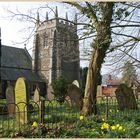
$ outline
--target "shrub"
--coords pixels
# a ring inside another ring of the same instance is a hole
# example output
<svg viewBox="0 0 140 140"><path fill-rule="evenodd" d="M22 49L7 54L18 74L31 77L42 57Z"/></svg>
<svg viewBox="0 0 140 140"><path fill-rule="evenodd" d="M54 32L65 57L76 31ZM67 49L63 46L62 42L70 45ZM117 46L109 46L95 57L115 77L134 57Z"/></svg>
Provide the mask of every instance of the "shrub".
<svg viewBox="0 0 140 140"><path fill-rule="evenodd" d="M53 92L52 92L56 98L59 102L64 102L64 100L67 94L68 84L68 82L66 78L62 76L60 76L60 77L52 82Z"/></svg>

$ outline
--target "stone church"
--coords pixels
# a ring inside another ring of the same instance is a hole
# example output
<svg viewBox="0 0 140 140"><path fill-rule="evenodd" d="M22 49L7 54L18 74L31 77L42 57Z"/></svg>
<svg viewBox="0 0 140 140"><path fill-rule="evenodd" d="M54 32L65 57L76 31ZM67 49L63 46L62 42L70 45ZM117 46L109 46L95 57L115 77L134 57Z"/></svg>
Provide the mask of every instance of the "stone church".
<svg viewBox="0 0 140 140"><path fill-rule="evenodd" d="M13 85L15 85L15 83L18 77L25 77L30 85L32 86L29 86L31 93L33 88L34 91L34 86L37 82L43 86L45 82L48 87L48 89L52 87L51 86L52 81L59 77L61 75L62 75L67 78L70 83L74 80L79 80L80 78L79 49L79 45L77 33L77 18L75 15L75 21L69 21L68 18L67 13L65 19L59 18L57 8L56 9L56 14L54 18L53 19L49 19L47 13L46 15L46 19L44 22L40 22L39 18L39 14L38 13L37 19L35 36L34 37L34 41L32 53L32 58L26 49L17 48L8 46L2 45L1 50L1 64L0 73L1 79L0 86L2 90L0 95L5 96L6 85L7 81L10 81L14 83ZM43 90L44 92L44 88L42 88Z"/></svg>
<svg viewBox="0 0 140 140"><path fill-rule="evenodd" d="M78 80L80 79L79 48L79 44L77 32L77 19L76 15L74 21L70 21L69 22L68 17L66 12L66 19L60 18L58 16L57 6L56 11L55 18L51 19L48 18L48 14L46 14L46 19L44 22L40 22L39 17L39 13L37 17L36 29L36 33L34 39L34 44L32 54L32 61L33 69L39 73L42 73L47 80L48 84L50 85L52 81L59 77L61 75L62 75L67 78L70 83L74 80Z"/></svg>

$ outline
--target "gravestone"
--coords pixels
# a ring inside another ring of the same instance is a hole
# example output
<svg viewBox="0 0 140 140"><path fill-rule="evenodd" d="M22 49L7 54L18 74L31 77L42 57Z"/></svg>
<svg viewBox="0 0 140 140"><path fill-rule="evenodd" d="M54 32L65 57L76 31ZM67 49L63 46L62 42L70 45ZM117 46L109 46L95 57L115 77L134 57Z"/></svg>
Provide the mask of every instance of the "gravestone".
<svg viewBox="0 0 140 140"><path fill-rule="evenodd" d="M71 83L74 85L78 87L79 89L80 85L79 87L79 82L76 80L75 80Z"/></svg>
<svg viewBox="0 0 140 140"><path fill-rule="evenodd" d="M17 122L19 122L21 124L27 123L27 104L26 106L27 102L27 97L26 93L27 95L26 90L25 79L23 78L18 78L16 82L15 89L15 103L16 103L18 107L16 107L16 118Z"/></svg>
<svg viewBox="0 0 140 140"><path fill-rule="evenodd" d="M135 97L133 93L133 90L131 88L124 84L120 84L116 90L115 92L118 104L118 106L120 110L129 109L137 109L137 105Z"/></svg>
<svg viewBox="0 0 140 140"><path fill-rule="evenodd" d="M68 96L66 96L65 99L68 103L71 108L72 106L71 98Z"/></svg>
<svg viewBox="0 0 140 140"><path fill-rule="evenodd" d="M35 89L33 100L38 106L37 107L39 111L39 121L41 118L41 106L40 95L40 91L38 87Z"/></svg>
<svg viewBox="0 0 140 140"><path fill-rule="evenodd" d="M70 97L69 102L71 101L71 104L69 105L76 107L76 108L81 109L82 105L82 96L80 92L79 84L77 80L74 80L72 84L68 87L68 96Z"/></svg>
<svg viewBox="0 0 140 140"><path fill-rule="evenodd" d="M6 99L7 103L8 111L10 117L14 117L15 109L15 100L14 89L12 85L11 86L10 82L7 82L8 86L6 90Z"/></svg>
<svg viewBox="0 0 140 140"><path fill-rule="evenodd" d="M42 96L40 96L40 90L38 86L37 86L34 93L33 101L38 104L39 118L40 123L44 123L45 109L45 98Z"/></svg>
<svg viewBox="0 0 140 140"><path fill-rule="evenodd" d="M37 103L39 106L40 99L40 95L39 91L40 93L39 88L36 88L34 94L33 101Z"/></svg>

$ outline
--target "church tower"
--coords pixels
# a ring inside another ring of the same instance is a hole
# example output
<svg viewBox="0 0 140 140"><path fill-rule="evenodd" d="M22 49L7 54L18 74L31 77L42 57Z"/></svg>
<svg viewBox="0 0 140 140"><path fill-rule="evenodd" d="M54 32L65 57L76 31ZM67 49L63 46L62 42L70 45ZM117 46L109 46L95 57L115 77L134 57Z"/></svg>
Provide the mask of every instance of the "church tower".
<svg viewBox="0 0 140 140"><path fill-rule="evenodd" d="M74 80L79 80L80 74L79 53L79 45L77 33L77 25L75 24L77 21L76 16L74 22L69 21L67 13L66 14L66 18L64 19L58 17L58 12L56 6L56 11L55 18L51 19L48 18L48 13L46 13L46 19L45 21L40 23L39 17L39 13L37 17L36 29L36 33L34 39L34 44L32 54L32 60L33 70L38 72L39 73L43 74L43 75L47 80L49 84L61 75L62 75L67 78L70 83Z"/></svg>

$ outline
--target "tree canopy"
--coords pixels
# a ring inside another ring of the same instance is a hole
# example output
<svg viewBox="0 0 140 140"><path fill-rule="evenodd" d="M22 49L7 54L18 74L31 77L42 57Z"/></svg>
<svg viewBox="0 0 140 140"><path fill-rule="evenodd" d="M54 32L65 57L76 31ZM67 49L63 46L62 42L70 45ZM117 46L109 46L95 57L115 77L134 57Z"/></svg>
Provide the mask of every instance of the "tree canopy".
<svg viewBox="0 0 140 140"><path fill-rule="evenodd" d="M123 72L122 76L124 76L122 78L123 82L129 86L132 86L137 80L137 76L136 71L132 63L128 61L124 64Z"/></svg>

